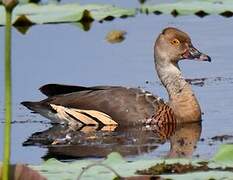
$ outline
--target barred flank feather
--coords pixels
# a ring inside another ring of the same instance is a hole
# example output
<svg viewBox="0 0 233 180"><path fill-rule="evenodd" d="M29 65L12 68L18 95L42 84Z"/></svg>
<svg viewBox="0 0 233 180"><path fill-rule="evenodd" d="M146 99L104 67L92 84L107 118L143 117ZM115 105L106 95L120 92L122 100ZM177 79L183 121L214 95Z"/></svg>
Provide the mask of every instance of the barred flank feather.
<svg viewBox="0 0 233 180"><path fill-rule="evenodd" d="M171 136L174 132L176 128L176 119L174 115L173 111L168 105L164 104L160 104L156 113L153 117L152 115L151 123L153 126L155 132L156 130L156 134L157 132L161 138L166 139Z"/></svg>

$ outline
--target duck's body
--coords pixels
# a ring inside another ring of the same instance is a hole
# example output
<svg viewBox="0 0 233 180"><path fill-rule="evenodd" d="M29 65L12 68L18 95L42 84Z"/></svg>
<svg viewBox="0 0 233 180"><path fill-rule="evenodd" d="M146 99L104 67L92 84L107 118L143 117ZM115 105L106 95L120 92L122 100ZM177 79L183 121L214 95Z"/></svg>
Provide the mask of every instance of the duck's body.
<svg viewBox="0 0 233 180"><path fill-rule="evenodd" d="M169 97L169 102L165 103L157 96L155 96L148 92L134 88L116 87L108 86L90 87L72 86L52 84L46 85L40 88L41 92L48 96L48 98L39 102L23 102L22 104L34 111L39 113L55 122L66 122L71 125L82 124L87 125L91 124L118 125L128 125L141 124L146 122L159 124L169 122L185 122L200 121L201 117L201 112L199 104L190 86L182 76L177 62L182 59L197 59L201 61L210 61L210 58L206 55L201 53L192 46L189 36L185 33L175 28L165 28L158 37L155 43L154 49L155 55L155 64L156 70L161 81L168 93Z"/></svg>
<svg viewBox="0 0 233 180"><path fill-rule="evenodd" d="M52 92L52 96L46 99L39 102L23 102L23 105L27 106L30 109L37 112L46 117L53 120L53 122L67 122L64 117L65 115L69 116L75 120L75 115L68 111L70 110L82 113L86 116L92 116L99 124L101 120L102 122L103 124L110 125L114 125L114 122L112 122L113 124L104 121L100 118L101 113L92 114L89 110L93 110L104 113L109 116L114 121L118 124L123 125L133 125L138 124L145 123L145 120L151 117L155 111L159 104L164 102L158 97L154 96L148 92L144 91L140 89L132 88L128 88L116 86L105 86L89 87L71 86L74 88L73 91L67 92L63 92L62 89L70 89L68 85L49 84L44 86L40 88L43 93L50 96ZM67 112L59 119L56 116L57 112L62 109L62 107L68 108L62 110ZM79 118L77 113L77 118L75 121L81 123L83 120ZM88 125L92 125L90 121ZM82 122L87 125L87 122Z"/></svg>

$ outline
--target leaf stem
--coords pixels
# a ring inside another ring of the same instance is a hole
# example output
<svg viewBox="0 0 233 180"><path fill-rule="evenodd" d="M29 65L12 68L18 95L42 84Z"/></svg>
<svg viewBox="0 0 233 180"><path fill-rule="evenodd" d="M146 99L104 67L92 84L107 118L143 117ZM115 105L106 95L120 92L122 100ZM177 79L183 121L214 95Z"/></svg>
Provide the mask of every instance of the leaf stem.
<svg viewBox="0 0 233 180"><path fill-rule="evenodd" d="M95 163L91 164L87 166L84 168L83 169L77 178L77 180L81 180L82 175L89 169L96 166L102 166L114 173L116 176L116 177L121 178L122 178L113 168L105 164L99 163Z"/></svg>
<svg viewBox="0 0 233 180"><path fill-rule="evenodd" d="M10 167L10 157L11 139L11 120L12 116L11 101L12 101L11 96L11 28L12 10L14 9L10 9L6 8L6 17L5 36L5 118L4 137L4 149L3 168L3 180L7 180L9 179Z"/></svg>

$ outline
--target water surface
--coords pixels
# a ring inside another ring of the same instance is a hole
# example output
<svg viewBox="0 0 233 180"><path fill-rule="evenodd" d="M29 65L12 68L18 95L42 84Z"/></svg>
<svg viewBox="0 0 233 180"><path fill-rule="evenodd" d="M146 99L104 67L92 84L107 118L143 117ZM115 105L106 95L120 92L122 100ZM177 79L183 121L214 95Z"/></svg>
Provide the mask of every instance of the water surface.
<svg viewBox="0 0 233 180"><path fill-rule="evenodd" d="M45 118L35 114L31 114L29 110L20 105L20 101L31 100L39 100L45 97L37 89L45 83L60 83L82 85L86 86L103 85L121 85L133 87L141 87L166 99L167 95L164 88L158 83L159 81L154 69L153 58L153 44L156 37L162 29L168 26L175 26L189 33L195 46L212 57L212 63L184 61L180 64L185 77L190 79L203 78L207 78L204 82L203 86L194 85L193 88L202 108L203 114L202 130L201 137L205 141L199 141L193 156L200 156L203 158L210 158L222 142L212 142L210 138L217 135L228 134L233 134L232 108L233 90L233 64L231 58L232 55L231 50L233 40L232 33L233 26L232 19L213 15L202 18L194 16L184 16L175 18L169 15L139 15L133 18L121 19L115 19L114 21L101 23L94 22L90 31L86 32L71 24L45 25L37 25L30 28L26 35L22 35L15 29L13 29L13 51L12 58L13 92L12 147L12 162L20 162L37 164L42 161L41 157L45 155L47 151L45 148L33 147L23 147L22 144L32 133L45 130L51 126ZM0 77L0 130L3 132L4 110L3 106L4 104L3 88L4 84L3 77L4 72L3 55L4 42L0 40L0 72L2 75ZM114 29L118 29L127 31L126 40L119 44L110 44L105 41L106 33ZM150 153L142 154L146 158L153 158L164 156L169 150L169 144L165 143ZM0 26L0 39L4 40L4 28ZM3 133L0 132L0 146L2 147L3 141ZM3 154L1 147L0 154Z"/></svg>

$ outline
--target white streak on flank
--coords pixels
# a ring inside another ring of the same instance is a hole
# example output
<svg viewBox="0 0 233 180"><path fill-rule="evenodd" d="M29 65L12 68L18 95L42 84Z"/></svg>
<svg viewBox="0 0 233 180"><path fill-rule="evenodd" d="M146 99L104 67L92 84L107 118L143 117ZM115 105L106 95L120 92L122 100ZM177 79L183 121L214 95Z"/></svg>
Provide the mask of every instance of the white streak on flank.
<svg viewBox="0 0 233 180"><path fill-rule="evenodd" d="M66 121L69 123L67 124L72 124L74 125L78 123L77 120L77 119L86 125L97 125L99 124L94 118L97 118L99 121L105 125L117 125L117 123L108 115L102 112L94 110L85 110L73 108L68 108L66 107L53 104L50 104L53 109L57 111L56 115L58 119L59 119L62 121ZM88 115L93 116L91 117L87 116ZM70 114L71 116L67 115ZM86 113L84 114L81 113ZM73 116L74 118L71 117Z"/></svg>
<svg viewBox="0 0 233 180"><path fill-rule="evenodd" d="M146 90L142 88L140 89L143 94L144 92L145 94Z"/></svg>
<svg viewBox="0 0 233 180"><path fill-rule="evenodd" d="M147 93L144 95L149 96L154 96L150 93Z"/></svg>
<svg viewBox="0 0 233 180"><path fill-rule="evenodd" d="M72 139L70 135L71 134L66 134L65 138L61 138L55 139L52 143L52 145L62 144L66 144L68 142Z"/></svg>

